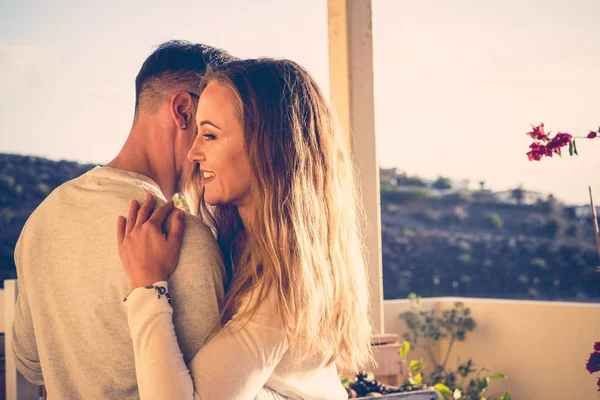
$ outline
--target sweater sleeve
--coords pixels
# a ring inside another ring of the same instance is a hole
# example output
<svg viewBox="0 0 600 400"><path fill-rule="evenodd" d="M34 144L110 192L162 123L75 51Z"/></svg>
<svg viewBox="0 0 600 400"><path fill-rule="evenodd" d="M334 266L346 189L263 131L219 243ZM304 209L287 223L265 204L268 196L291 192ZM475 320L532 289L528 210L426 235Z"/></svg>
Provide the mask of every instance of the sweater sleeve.
<svg viewBox="0 0 600 400"><path fill-rule="evenodd" d="M195 355L186 368L174 331L172 321L172 309L165 297L157 300L157 291L139 288L130 294L126 303L128 310L128 319L134 347L136 369L140 398L144 400L149 399L233 399L240 400L253 399L261 390L288 348L285 332L274 310L272 302L264 301L250 318L242 318L237 314ZM166 282L159 282L154 285L166 286Z"/></svg>

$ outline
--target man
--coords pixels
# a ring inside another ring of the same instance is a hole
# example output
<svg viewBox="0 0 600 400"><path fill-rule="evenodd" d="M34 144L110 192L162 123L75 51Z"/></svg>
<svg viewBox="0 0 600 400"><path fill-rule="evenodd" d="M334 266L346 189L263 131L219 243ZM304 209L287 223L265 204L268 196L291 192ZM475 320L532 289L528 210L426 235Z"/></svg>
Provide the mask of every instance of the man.
<svg viewBox="0 0 600 400"><path fill-rule="evenodd" d="M15 250L19 292L15 313L13 350L19 371L32 383L45 385L50 399L138 399L133 349L123 299L131 291L117 252L115 237L117 215L126 215L131 199L143 201L146 194L153 195L158 206L171 199L194 168L186 156L197 134L195 118L200 78L210 63L224 63L234 58L224 51L198 44L174 41L162 44L146 59L136 79L136 97L135 116L129 137L117 157L105 167L98 167L56 189L31 215L21 234ZM219 326L223 296L223 265L219 249L209 228L197 218L186 216L184 237L177 268L169 279L169 290L173 300L175 329L186 363L195 355L212 331Z"/></svg>

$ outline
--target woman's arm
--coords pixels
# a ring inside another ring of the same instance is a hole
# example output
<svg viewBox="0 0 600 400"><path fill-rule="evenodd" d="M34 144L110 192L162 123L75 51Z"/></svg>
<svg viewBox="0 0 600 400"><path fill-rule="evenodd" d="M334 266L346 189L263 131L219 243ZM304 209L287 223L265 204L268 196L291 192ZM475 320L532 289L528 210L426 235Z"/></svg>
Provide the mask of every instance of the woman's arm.
<svg viewBox="0 0 600 400"><path fill-rule="evenodd" d="M141 399L193 399L193 384L188 370L183 360L183 356L176 338L172 321L173 310L166 297L162 296L158 299L158 292L154 289L139 287L129 294L125 303L128 310L128 321L133 342L138 390ZM168 285L166 281L155 283L155 286L163 286L168 292Z"/></svg>
<svg viewBox="0 0 600 400"><path fill-rule="evenodd" d="M140 399L241 399L254 399L270 376L288 348L285 333L274 311L272 302L265 300L251 317L242 320L238 314L199 351L187 368L177 342L172 323L172 309L165 297L157 298L158 292L154 289L139 288L130 294L127 301L129 323L133 341ZM154 285L167 287L166 282L159 282Z"/></svg>
<svg viewBox="0 0 600 400"><path fill-rule="evenodd" d="M172 319L172 310L165 292L161 296L156 288L147 289L148 285L161 286L168 291L166 280L175 268L183 235L184 221L179 211L175 211L172 201L154 211L154 200L149 195L140 208L134 200L130 205L128 218L119 217L117 223L117 240L120 258L133 290L127 299L128 319L134 347L136 368L140 398L145 399L238 399L253 399L264 385L287 349L286 335L276 311L277 305L267 298L260 305L249 320L243 322L238 314L199 351L189 364L190 370L186 367L175 334ZM239 309L244 310L249 300L242 299ZM168 218L170 223L170 229L165 226ZM176 299L181 303L188 299Z"/></svg>

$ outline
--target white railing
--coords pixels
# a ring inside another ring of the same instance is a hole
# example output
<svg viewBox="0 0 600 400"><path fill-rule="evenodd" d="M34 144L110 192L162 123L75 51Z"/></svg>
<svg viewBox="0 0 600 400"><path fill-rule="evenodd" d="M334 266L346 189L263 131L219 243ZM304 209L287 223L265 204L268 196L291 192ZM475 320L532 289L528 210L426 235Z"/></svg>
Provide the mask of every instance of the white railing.
<svg viewBox="0 0 600 400"><path fill-rule="evenodd" d="M39 399L41 394L40 387L30 383L17 371L12 349L12 326L14 318L15 307L18 291L17 280L4 280L4 290L0 290L0 333L4 333L5 365L5 381L6 389L5 400Z"/></svg>

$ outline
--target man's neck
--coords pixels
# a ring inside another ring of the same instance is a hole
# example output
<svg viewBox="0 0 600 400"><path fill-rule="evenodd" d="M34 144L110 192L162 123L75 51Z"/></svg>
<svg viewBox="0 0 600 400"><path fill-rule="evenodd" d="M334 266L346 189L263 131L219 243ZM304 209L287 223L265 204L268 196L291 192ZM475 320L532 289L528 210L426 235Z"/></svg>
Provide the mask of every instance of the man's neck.
<svg viewBox="0 0 600 400"><path fill-rule="evenodd" d="M110 162L106 166L140 174L148 177L158 184L159 187L166 199L171 199L176 191L176 184L177 180L174 160L170 160L168 149L163 149L162 154L147 148L144 144L144 142L151 142L153 138L147 137L143 142L138 139L139 134L134 134L133 129L132 132L118 155ZM162 157L156 157L158 153Z"/></svg>

